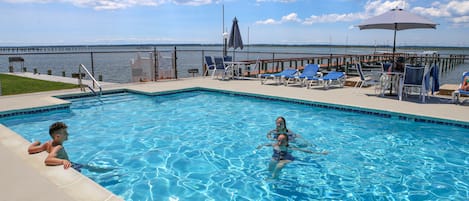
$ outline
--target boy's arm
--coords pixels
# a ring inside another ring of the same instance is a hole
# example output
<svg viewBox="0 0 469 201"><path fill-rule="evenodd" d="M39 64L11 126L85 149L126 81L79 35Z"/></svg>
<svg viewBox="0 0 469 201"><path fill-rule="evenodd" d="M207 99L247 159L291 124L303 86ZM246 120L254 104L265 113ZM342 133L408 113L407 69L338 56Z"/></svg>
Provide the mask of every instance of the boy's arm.
<svg viewBox="0 0 469 201"><path fill-rule="evenodd" d="M42 142L36 141L32 143L28 148L28 152L29 154L33 154L41 152L46 150L47 145L46 143L42 144L40 143Z"/></svg>
<svg viewBox="0 0 469 201"><path fill-rule="evenodd" d="M66 169L70 167L71 167L71 162L67 160L63 159L57 158L57 153L61 148L62 150L63 146L59 145L55 147L54 147L49 154L45 160L45 164L49 166L63 165L65 170Z"/></svg>

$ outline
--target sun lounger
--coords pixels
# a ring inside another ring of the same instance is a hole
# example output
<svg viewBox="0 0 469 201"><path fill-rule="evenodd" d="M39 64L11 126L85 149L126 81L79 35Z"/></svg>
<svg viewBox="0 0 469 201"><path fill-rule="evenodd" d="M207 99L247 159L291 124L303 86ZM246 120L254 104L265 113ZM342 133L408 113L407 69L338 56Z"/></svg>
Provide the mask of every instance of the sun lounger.
<svg viewBox="0 0 469 201"><path fill-rule="evenodd" d="M310 88L313 83L316 82L321 83L325 89L327 89L332 85L338 85L339 87L343 87L346 79L346 76L344 72L340 72L332 71L323 77L319 77L313 78L311 79L308 85L308 88Z"/></svg>
<svg viewBox="0 0 469 201"><path fill-rule="evenodd" d="M218 74L222 73L222 80L224 80L227 75L227 70L224 63L223 57L214 57L215 67L213 72L212 73L212 79L216 76L217 80L218 78Z"/></svg>
<svg viewBox="0 0 469 201"><path fill-rule="evenodd" d="M357 81L355 87L356 89L359 85L359 88L363 88L361 87L366 86L376 85L380 84L379 75L380 74L379 72L377 76L376 73L370 74L372 75L367 75L363 72L362 67L363 66L359 63L357 63L356 66L357 71L359 75L360 79L358 82Z"/></svg>
<svg viewBox="0 0 469 201"><path fill-rule="evenodd" d="M469 76L469 72L464 72L462 76L460 84L457 90L452 93L453 101L455 103L461 104L460 100L459 102L461 94L468 96L469 96L469 91L461 89L462 85L462 82L464 82L464 78L467 76ZM463 103L469 99L465 99L462 103Z"/></svg>
<svg viewBox="0 0 469 201"><path fill-rule="evenodd" d="M322 74L318 73L319 69L319 65L317 64L307 64L303 70L303 71L301 74L297 75L288 75L284 76L284 82L285 86L289 86L287 85L291 83L290 82L294 83L299 82L301 83L301 86L303 86L307 83L305 83L308 79L312 79L314 77L318 77L322 76Z"/></svg>
<svg viewBox="0 0 469 201"><path fill-rule="evenodd" d="M214 61L213 63L213 58L210 56L205 56L206 69L204 73L204 76L206 76L209 71L212 71L211 75L212 73L213 75L213 71L215 71L215 66L216 68Z"/></svg>
<svg viewBox="0 0 469 201"><path fill-rule="evenodd" d="M261 84L265 84L266 81L271 78L272 80L276 81L277 85L281 83L282 79L286 76L291 76L295 75L298 71L295 69L286 69L281 72L272 74L259 74L258 78L259 76L261 83Z"/></svg>

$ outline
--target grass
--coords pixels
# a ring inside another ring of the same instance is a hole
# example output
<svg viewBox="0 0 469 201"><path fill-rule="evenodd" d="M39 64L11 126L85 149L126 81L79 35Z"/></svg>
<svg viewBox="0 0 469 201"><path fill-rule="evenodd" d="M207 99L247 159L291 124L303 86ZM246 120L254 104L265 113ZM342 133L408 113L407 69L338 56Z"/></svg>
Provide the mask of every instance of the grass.
<svg viewBox="0 0 469 201"><path fill-rule="evenodd" d="M12 75L0 74L1 95L9 95L29 93L57 90L66 89L70 89L80 87L76 84L73 84L57 82L47 81L16 76Z"/></svg>

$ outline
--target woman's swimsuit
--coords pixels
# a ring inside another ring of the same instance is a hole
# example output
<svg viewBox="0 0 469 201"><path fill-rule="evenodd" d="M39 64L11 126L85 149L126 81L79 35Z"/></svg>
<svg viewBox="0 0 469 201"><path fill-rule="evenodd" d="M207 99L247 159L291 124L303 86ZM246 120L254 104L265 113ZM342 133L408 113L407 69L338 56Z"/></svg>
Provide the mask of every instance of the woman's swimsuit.
<svg viewBox="0 0 469 201"><path fill-rule="evenodd" d="M288 160L293 161L294 159L293 155L286 150L285 151L281 151L274 148L273 151L273 153L272 158L277 161L284 160Z"/></svg>

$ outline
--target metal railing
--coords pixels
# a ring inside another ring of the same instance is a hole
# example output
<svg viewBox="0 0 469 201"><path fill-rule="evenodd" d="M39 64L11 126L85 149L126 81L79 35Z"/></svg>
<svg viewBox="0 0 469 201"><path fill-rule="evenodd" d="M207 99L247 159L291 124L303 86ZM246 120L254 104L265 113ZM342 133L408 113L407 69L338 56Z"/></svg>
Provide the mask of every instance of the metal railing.
<svg viewBox="0 0 469 201"><path fill-rule="evenodd" d="M85 87L83 86L87 86L93 93L93 94L101 96L102 94L102 88L100 84L99 83L83 64L81 64L79 65L78 74L78 84L79 84L82 91L85 91ZM82 68L91 79L93 82L93 87L92 87L88 85L84 85L82 81L82 75L81 70ZM99 89L99 94L97 94L93 88L95 88L96 85Z"/></svg>
<svg viewBox="0 0 469 201"><path fill-rule="evenodd" d="M205 68L204 56L224 56L220 46L214 45L182 45L177 47L172 45L163 45L117 46L102 46L90 47L86 46L56 47L0 47L0 72L9 72L17 71L49 74L67 77L70 73L74 74L76 63L85 64L94 77L101 81L120 83L126 83L133 82L133 69L130 62L136 59L140 53L142 56L153 55L149 58L153 62L151 66L151 78L141 80L155 81L165 79L176 79L204 75ZM327 71L337 69L348 73L348 67L357 62L373 62L383 60L390 60L391 56L385 52L377 51L376 47L323 47L319 46L305 47L262 46L262 45L248 47L244 50L239 50L227 53L234 56L234 60L246 62L252 76L256 74L267 72L278 72L285 68L299 68L309 63L316 63L327 67ZM441 72L451 71L457 65L469 61L468 48L457 48L455 49L435 49L444 53L437 57ZM429 60L431 55L417 55L405 54L406 60L424 63ZM11 63L8 57L22 57L21 61L14 58ZM420 52L426 48L415 49L415 52ZM259 59L258 65L254 68L258 57Z"/></svg>

